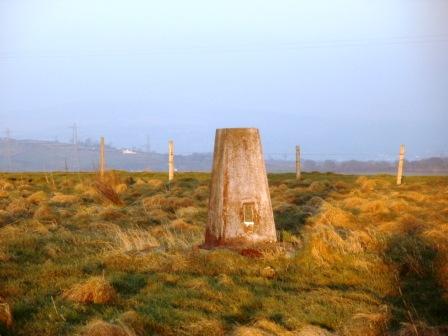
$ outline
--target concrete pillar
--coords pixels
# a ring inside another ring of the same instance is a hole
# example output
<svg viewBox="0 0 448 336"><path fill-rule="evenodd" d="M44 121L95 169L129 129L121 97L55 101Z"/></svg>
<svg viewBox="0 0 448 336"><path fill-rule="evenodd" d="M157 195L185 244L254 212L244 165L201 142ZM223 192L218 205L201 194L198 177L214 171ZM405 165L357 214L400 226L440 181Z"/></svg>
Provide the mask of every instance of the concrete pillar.
<svg viewBox="0 0 448 336"><path fill-rule="evenodd" d="M213 164L210 191L208 218L205 236L205 246L210 247L222 245L235 245L265 241L276 242L276 232L271 203L265 166L258 129L252 128L231 128L216 130Z"/></svg>

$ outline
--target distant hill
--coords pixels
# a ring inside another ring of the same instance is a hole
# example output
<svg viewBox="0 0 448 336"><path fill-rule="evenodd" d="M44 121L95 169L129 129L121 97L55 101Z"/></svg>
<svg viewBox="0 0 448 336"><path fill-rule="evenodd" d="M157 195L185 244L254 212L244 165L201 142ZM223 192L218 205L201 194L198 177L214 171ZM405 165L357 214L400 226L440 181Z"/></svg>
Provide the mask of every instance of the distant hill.
<svg viewBox="0 0 448 336"><path fill-rule="evenodd" d="M95 171L98 166L99 149L97 144L81 143L77 147L72 144L50 141L0 139L0 171ZM106 162L108 168L133 171L166 171L168 159L166 154L157 153L153 152L149 153L137 150L124 150L106 146ZM330 160L322 161L304 160L302 163L303 171L315 171L324 172L369 174L378 173L396 173L396 162L386 161L334 161ZM428 158L423 160L405 162L405 172L410 174L448 175L448 158ZM212 163L212 153L196 153L188 155L176 155L175 160L177 171L210 171ZM295 170L295 162L286 160L266 160L268 172L291 172Z"/></svg>

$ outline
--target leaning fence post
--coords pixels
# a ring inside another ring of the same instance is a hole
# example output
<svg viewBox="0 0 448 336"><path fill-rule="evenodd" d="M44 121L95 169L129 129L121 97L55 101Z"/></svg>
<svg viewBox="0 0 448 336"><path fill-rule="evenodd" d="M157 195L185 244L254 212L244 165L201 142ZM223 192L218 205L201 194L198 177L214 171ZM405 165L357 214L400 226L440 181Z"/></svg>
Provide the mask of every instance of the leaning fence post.
<svg viewBox="0 0 448 336"><path fill-rule="evenodd" d="M296 179L299 180L301 179L301 152L300 147L298 144L296 147Z"/></svg>
<svg viewBox="0 0 448 336"><path fill-rule="evenodd" d="M169 153L168 157L169 169L169 182L171 182L173 180L174 176L174 143L171 139L169 142Z"/></svg>
<svg viewBox="0 0 448 336"><path fill-rule="evenodd" d="M401 185L402 181L403 171L404 162L405 150L405 146L402 144L400 147L399 157L397 175L397 185Z"/></svg>

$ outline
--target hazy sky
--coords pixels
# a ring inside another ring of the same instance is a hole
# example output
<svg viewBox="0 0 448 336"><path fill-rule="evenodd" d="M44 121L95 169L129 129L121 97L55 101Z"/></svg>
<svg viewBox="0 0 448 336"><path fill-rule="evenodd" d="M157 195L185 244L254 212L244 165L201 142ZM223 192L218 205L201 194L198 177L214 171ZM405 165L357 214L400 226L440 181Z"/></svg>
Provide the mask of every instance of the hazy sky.
<svg viewBox="0 0 448 336"><path fill-rule="evenodd" d="M260 127L266 153L293 153L295 144L301 144L309 158L376 158L397 153L400 142L406 144L410 157L448 153L448 0L231 0L221 1L199 0L0 0L0 131L10 128L12 137L69 140L73 122L79 124L79 137L96 139L101 135L116 146L144 146L148 133L154 150L166 152L167 140L173 137L178 152L211 152L215 129L223 127Z"/></svg>

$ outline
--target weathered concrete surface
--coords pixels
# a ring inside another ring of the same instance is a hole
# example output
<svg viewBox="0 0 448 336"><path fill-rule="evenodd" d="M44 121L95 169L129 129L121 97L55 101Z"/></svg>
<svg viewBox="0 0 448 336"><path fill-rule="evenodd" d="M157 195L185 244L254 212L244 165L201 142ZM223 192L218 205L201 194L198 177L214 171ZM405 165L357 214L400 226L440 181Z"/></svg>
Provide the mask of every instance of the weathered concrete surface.
<svg viewBox="0 0 448 336"><path fill-rule="evenodd" d="M205 247L210 247L222 245L230 245L268 241L276 241L276 233L264 160L261 145L259 131L254 128L233 128L229 129L220 129L216 130L213 166L211 181L208 217L205 238Z"/></svg>

